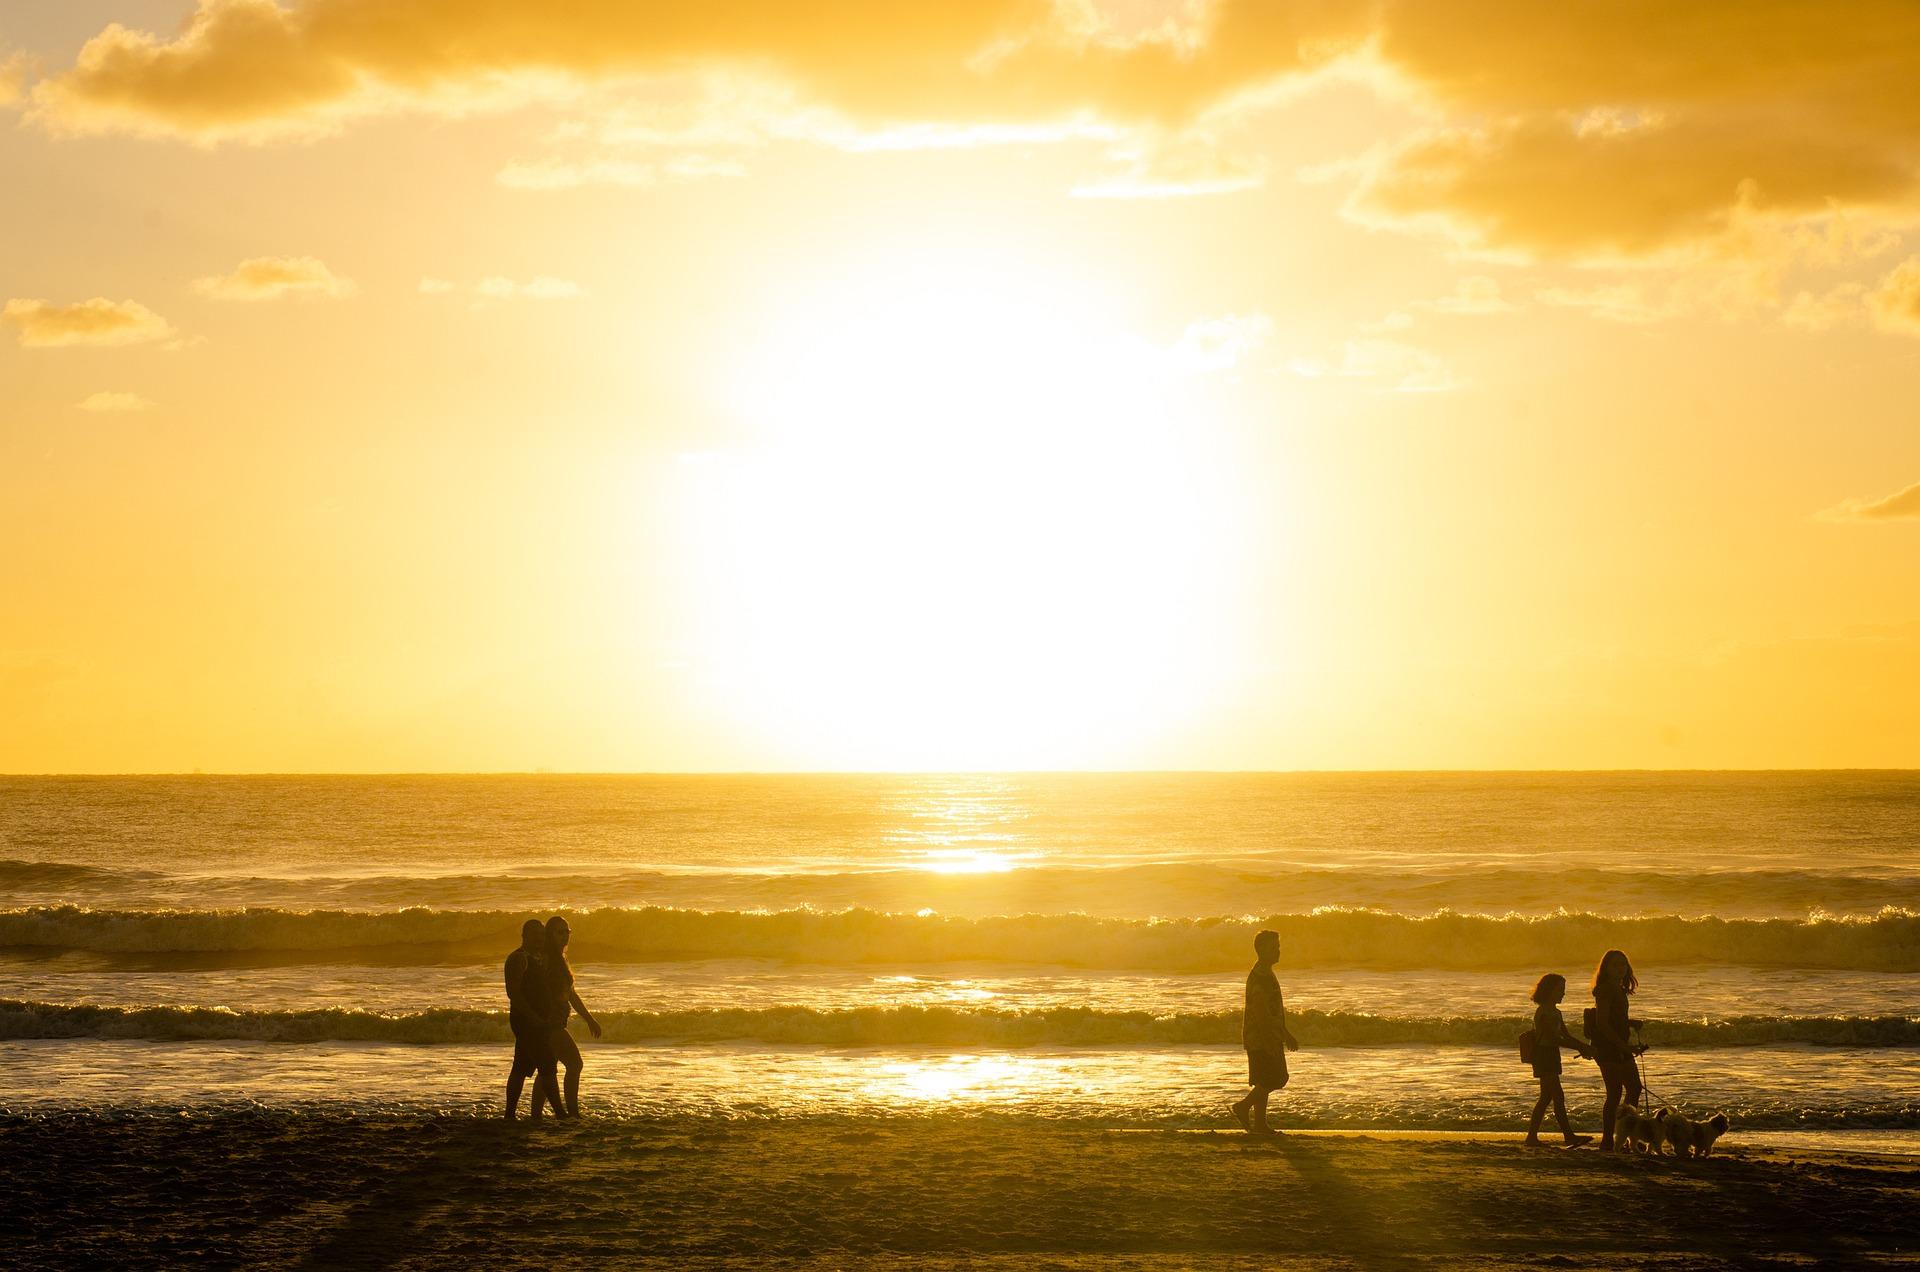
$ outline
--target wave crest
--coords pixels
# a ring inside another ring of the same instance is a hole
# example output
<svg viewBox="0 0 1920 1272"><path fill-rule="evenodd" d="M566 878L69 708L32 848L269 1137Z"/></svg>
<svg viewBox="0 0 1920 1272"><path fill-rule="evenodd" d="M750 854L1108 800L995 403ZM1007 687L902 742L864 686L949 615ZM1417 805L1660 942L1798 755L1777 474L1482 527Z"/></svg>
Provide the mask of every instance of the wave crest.
<svg viewBox="0 0 1920 1272"><path fill-rule="evenodd" d="M1056 914L981 919L891 914L865 910L745 912L645 908L593 910L571 914L578 957L665 961L751 956L830 964L988 962L1193 972L1236 970L1250 961L1249 934L1263 924L1281 932L1286 966L1482 969L1583 968L1608 947L1626 948L1644 964L1734 963L1760 966L1920 971L1920 915L1891 907L1872 917L1815 916L1809 919L1625 918L1566 913L1535 917L1466 915L1447 911L1416 917L1371 910L1332 909L1262 918L1127 920ZM376 950L434 954L503 952L517 946L521 912L417 909L383 912L258 909L224 911L122 911L62 906L0 911L0 948L43 948L122 954L185 953L228 955L346 954Z"/></svg>
<svg viewBox="0 0 1920 1272"><path fill-rule="evenodd" d="M606 1042L733 1042L842 1047L888 1046L1069 1047L1236 1045L1241 1021L1238 1012L1160 1014L1065 1007L1016 1012L926 1005L830 1010L799 1007L602 1012ZM431 1044L504 1043L512 1038L504 1012L455 1009L393 1014L334 1008L274 1011L239 1011L215 1007L112 1007L0 1000L0 1039L98 1038L174 1041L239 1040L291 1043L332 1041ZM1792 1043L1853 1047L1920 1046L1920 1021L1904 1017L1753 1017L1714 1021L1648 1023L1646 1041L1660 1047L1707 1048ZM1413 1045L1509 1047L1526 1022L1518 1018L1385 1016L1310 1010L1290 1013L1290 1023L1305 1045L1316 1047Z"/></svg>

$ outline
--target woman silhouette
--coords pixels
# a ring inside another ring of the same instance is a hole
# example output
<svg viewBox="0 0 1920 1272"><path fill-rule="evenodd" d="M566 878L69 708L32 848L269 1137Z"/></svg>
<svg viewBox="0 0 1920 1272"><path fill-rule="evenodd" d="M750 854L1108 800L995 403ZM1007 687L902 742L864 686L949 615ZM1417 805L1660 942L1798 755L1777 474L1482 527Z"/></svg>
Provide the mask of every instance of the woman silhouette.
<svg viewBox="0 0 1920 1272"><path fill-rule="evenodd" d="M1628 997L1636 991L1639 984L1625 952L1615 949L1605 952L1596 969L1591 987L1596 1006L1590 1011L1588 1032L1605 1086L1606 1098L1603 1114L1602 1149L1613 1149L1616 1119L1622 1103L1638 1105L1643 1093L1630 1032L1642 1023L1628 1016Z"/></svg>
<svg viewBox="0 0 1920 1272"><path fill-rule="evenodd" d="M566 953L570 938L570 927L562 916L552 916L546 926L549 949L546 970L550 980L552 1004L556 1019L551 1035L553 1051L564 1070L564 1096L566 1116L578 1117L578 1095L583 1059L566 1026L570 1008L579 1011L594 1038L601 1037L601 1028L576 992L573 974Z"/></svg>

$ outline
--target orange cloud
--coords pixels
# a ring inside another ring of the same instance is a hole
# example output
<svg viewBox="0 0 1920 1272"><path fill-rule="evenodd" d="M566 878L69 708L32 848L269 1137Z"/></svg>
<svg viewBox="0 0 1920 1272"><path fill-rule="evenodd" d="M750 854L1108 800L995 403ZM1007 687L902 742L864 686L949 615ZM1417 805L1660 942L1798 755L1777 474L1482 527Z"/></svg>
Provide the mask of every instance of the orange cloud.
<svg viewBox="0 0 1920 1272"><path fill-rule="evenodd" d="M736 106L782 114L788 124L681 122L693 134L846 135L844 120L897 137L1091 135L1116 127L1137 137L1196 137L1201 154L1155 155L1143 144L1122 179L1083 186L1083 194L1193 193L1239 188L1259 171L1204 128L1205 121L1344 65L1428 115L1428 124L1376 162L1351 206L1374 224L1438 228L1471 247L1533 258L1644 258L1735 236L1741 218L1817 219L1847 208L1920 217L1920 7L1903 0L1852 0L1844 9L1786 0L1229 0L1153 7L1107 0L820 0L730 0L624 5L576 0L200 0L183 29L169 39L113 24L88 41L73 66L32 89L35 116L57 131L154 133L204 142L331 131L353 118L398 109L455 111L543 96L562 100L665 83L750 82ZM659 167L598 154L509 170L508 183L544 189L593 182L649 184Z"/></svg>
<svg viewBox="0 0 1920 1272"><path fill-rule="evenodd" d="M0 312L0 319L16 329L18 342L22 347L105 346L131 345L165 339L176 334L170 324L145 306L130 300L118 302L98 297L64 307L38 299L11 298Z"/></svg>
<svg viewBox="0 0 1920 1272"><path fill-rule="evenodd" d="M890 0L724 0L640 6L457 0L298 0L284 8L270 0L201 0L180 34L169 39L111 24L86 44L71 69L36 86L33 99L43 120L60 130L171 135L203 141L319 132L399 104L469 106L475 100L631 78L721 68L786 84L805 100L869 121L1033 119L1093 109L1126 119L1186 120L1235 93L1323 61L1329 47L1355 45L1365 33L1367 7L1345 1L1279 5L1250 0L1214 4L1200 34L1161 24L1119 34L1094 6L1060 5L1051 0L958 0L937 4L900 4Z"/></svg>
<svg viewBox="0 0 1920 1272"><path fill-rule="evenodd" d="M92 394L75 405L78 409L95 413L116 413L139 412L152 409L153 403L140 395L126 392L103 391Z"/></svg>
<svg viewBox="0 0 1920 1272"><path fill-rule="evenodd" d="M1456 129L1423 133L1389 153L1358 190L1352 207L1361 220L1407 228L1433 227L1477 248L1560 258L1635 257L1723 235L1741 214L1818 215L1835 203L1891 206L1914 192L1913 161L1873 146L1755 131L1745 124L1666 122L1584 131L1574 119L1555 117L1528 119L1491 129Z"/></svg>
<svg viewBox="0 0 1920 1272"><path fill-rule="evenodd" d="M256 257L242 261L230 275L198 278L193 284L196 291L211 298L234 301L261 301L285 298L342 298L353 293L352 281L335 276L324 263L313 257Z"/></svg>
<svg viewBox="0 0 1920 1272"><path fill-rule="evenodd" d="M1910 335L1920 335L1920 255L1905 261L1894 269L1868 298L1868 305L1877 324L1884 329Z"/></svg>
<svg viewBox="0 0 1920 1272"><path fill-rule="evenodd" d="M1920 482L1881 499L1850 499L1817 515L1818 519L1836 521L1865 521L1920 520Z"/></svg>

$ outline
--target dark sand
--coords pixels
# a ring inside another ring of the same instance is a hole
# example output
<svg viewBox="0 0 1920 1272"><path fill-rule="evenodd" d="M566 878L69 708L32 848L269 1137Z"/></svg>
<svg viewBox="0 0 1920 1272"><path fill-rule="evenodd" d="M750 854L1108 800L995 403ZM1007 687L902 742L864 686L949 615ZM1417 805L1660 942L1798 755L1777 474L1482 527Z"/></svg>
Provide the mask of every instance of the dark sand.
<svg viewBox="0 0 1920 1272"><path fill-rule="evenodd" d="M886 1119L606 1121L519 1127L469 1117L374 1117L267 1112L54 1115L0 1119L0 1266L19 1268L172 1264L391 1267L796 1266L1174 1267L1294 1264L1371 1267L1403 1261L1438 1266L1506 1264L1717 1266L1766 1259L1794 1262L1920 1261L1920 1163L1834 1152L1791 1157L1731 1147L1726 1156L1692 1163L1520 1148L1517 1135L1503 1141L1298 1133L1260 1142L1232 1133L1109 1130L1033 1119L950 1116Z"/></svg>

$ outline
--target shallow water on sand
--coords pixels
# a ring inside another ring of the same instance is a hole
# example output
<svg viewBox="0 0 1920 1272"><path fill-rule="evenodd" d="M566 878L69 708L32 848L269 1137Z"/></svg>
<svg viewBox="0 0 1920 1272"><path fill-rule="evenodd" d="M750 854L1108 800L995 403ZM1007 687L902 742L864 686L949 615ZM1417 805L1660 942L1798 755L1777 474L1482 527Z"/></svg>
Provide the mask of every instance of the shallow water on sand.
<svg viewBox="0 0 1920 1272"><path fill-rule="evenodd" d="M587 1045L583 1103L590 1112L654 1116L882 1115L950 1111L1153 1125L1218 1126L1243 1074L1244 1056L1234 1047L1089 1049L805 1048L725 1045L696 1047ZM504 1076L507 1048L466 1046L31 1041L0 1043L0 1063L35 1080L8 1095L8 1108L167 1106L241 1102L382 1110L486 1110ZM1649 1066L1648 1081L1661 1102L1701 1113L1723 1108L1741 1129L1920 1130L1920 1067L1911 1051L1780 1047L1661 1054ZM1295 1081L1274 1100L1280 1125L1431 1129L1509 1129L1522 1124L1536 1090L1522 1067L1484 1048L1335 1048L1292 1056ZM1601 1090L1592 1065L1569 1065L1566 1083L1576 1122L1596 1121Z"/></svg>

